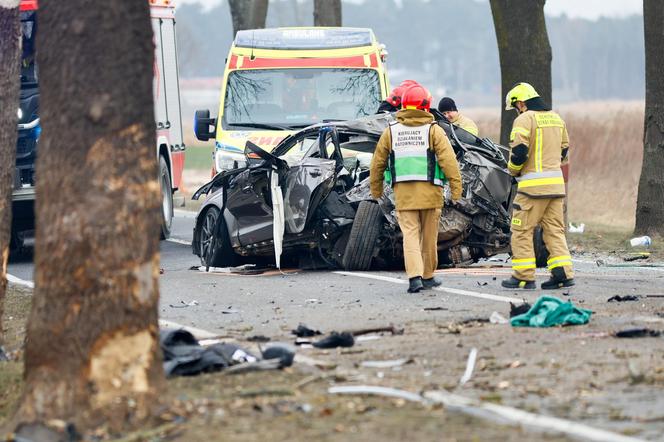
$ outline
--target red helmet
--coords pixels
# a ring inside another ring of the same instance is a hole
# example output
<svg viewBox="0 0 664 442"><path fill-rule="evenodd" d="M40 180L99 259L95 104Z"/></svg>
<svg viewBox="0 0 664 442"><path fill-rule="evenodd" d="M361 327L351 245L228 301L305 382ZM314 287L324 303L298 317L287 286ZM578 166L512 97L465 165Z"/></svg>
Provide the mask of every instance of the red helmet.
<svg viewBox="0 0 664 442"><path fill-rule="evenodd" d="M418 85L419 84L418 82L414 80L406 79L401 82L400 86L404 88L404 90L412 86Z"/></svg>
<svg viewBox="0 0 664 442"><path fill-rule="evenodd" d="M402 92L403 94L404 88L401 86L397 86L392 90L390 94L387 98L386 101L393 106L397 108L401 106Z"/></svg>
<svg viewBox="0 0 664 442"><path fill-rule="evenodd" d="M429 91L421 85L417 84L406 89L402 96L402 109L416 109L429 111L432 99L432 97Z"/></svg>

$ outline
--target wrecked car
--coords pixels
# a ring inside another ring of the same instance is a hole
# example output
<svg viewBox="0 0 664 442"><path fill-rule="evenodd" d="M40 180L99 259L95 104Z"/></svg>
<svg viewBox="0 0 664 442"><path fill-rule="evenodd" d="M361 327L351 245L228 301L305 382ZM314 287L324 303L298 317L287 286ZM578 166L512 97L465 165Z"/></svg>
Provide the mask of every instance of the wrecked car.
<svg viewBox="0 0 664 442"><path fill-rule="evenodd" d="M193 200L207 194L196 218L192 245L194 254L200 257L203 265L210 267L224 267L248 263L280 264L284 262L306 268L342 268L348 270L403 267L402 236L396 219L393 195L390 187L386 185L383 196L377 201L371 197L369 189L369 169L372 153L382 132L394 118L392 114L385 113L356 120L321 123L304 129L286 138L270 153L248 141L244 153L245 161L235 169L220 173L193 194ZM440 114L433 110L437 123L445 130L457 156L463 181L463 198L454 204L449 200L449 188L444 191L446 200L439 224L438 245L440 265L467 264L509 251L511 203L517 189L507 170L506 148L453 126Z"/></svg>

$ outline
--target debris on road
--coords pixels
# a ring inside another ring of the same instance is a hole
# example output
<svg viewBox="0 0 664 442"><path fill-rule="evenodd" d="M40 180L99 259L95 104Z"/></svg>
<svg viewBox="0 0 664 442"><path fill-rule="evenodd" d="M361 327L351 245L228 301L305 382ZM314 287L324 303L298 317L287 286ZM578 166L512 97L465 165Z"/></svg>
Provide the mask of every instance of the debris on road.
<svg viewBox="0 0 664 442"><path fill-rule="evenodd" d="M233 314L240 313L240 311L236 309L233 309L232 306L229 306L228 308L221 311L222 314Z"/></svg>
<svg viewBox="0 0 664 442"><path fill-rule="evenodd" d="M628 262L640 260L645 260L649 259L651 254L649 252L646 252L642 253L633 253L623 257L623 261Z"/></svg>
<svg viewBox="0 0 664 442"><path fill-rule="evenodd" d="M541 296L535 303L529 311L525 313L511 318L510 322L513 327L548 327L562 325L580 325L588 323L592 314L592 311L576 307L569 301L564 301L554 297L548 296Z"/></svg>
<svg viewBox="0 0 664 442"><path fill-rule="evenodd" d="M627 295L623 296L617 295L608 299L607 302L620 302L633 301L637 301L641 298L640 297L636 295Z"/></svg>
<svg viewBox="0 0 664 442"><path fill-rule="evenodd" d="M568 231L570 233L584 233L585 229L585 224L583 223L576 225L570 222L569 224Z"/></svg>
<svg viewBox="0 0 664 442"><path fill-rule="evenodd" d="M303 324L299 324L297 328L291 331L291 333L297 337L311 337L322 334L319 330L315 330L310 328Z"/></svg>
<svg viewBox="0 0 664 442"><path fill-rule="evenodd" d="M424 310L422 311L447 311L450 309L443 307L426 307L422 309Z"/></svg>
<svg viewBox="0 0 664 442"><path fill-rule="evenodd" d="M413 363L415 361L411 358L404 358L402 359L393 360L375 361L365 361L360 364L361 367L368 368L393 368L400 367L407 364Z"/></svg>
<svg viewBox="0 0 664 442"><path fill-rule="evenodd" d="M356 337L358 336L370 334L387 332L393 335L403 335L405 329L396 327L393 325L388 326L368 328L351 331L349 333Z"/></svg>
<svg viewBox="0 0 664 442"><path fill-rule="evenodd" d="M499 313L495 311L490 315L489 322L493 324L508 324L509 320Z"/></svg>
<svg viewBox="0 0 664 442"><path fill-rule="evenodd" d="M476 348L472 348L469 354L465 371L459 382L459 385L462 386L464 385L471 379L475 366L478 352Z"/></svg>
<svg viewBox="0 0 664 442"><path fill-rule="evenodd" d="M628 329L619 331L614 334L616 338L630 338L653 337L657 337L661 336L662 332L658 330L654 330L646 328L635 328L633 329Z"/></svg>
<svg viewBox="0 0 664 442"><path fill-rule="evenodd" d="M296 351L292 345L283 343L275 343L265 348L262 352L262 356L264 360L278 359L280 363L279 368L290 367L293 363Z"/></svg>
<svg viewBox="0 0 664 442"><path fill-rule="evenodd" d="M643 236L639 237L636 237L631 239L629 244L633 247L640 247L638 246L649 247L652 243L652 239L648 236Z"/></svg>
<svg viewBox="0 0 664 442"><path fill-rule="evenodd" d="M320 349L326 349L342 347L351 347L355 344L355 340L352 334L348 332L344 332L340 333L334 331L328 336L318 341L312 343L313 346Z"/></svg>
<svg viewBox="0 0 664 442"><path fill-rule="evenodd" d="M179 305L177 305L169 304L169 307L174 308L185 308L199 305L199 303L197 300L193 300L187 303L187 302L181 300Z"/></svg>
<svg viewBox="0 0 664 442"><path fill-rule="evenodd" d="M248 337L245 339L249 342L253 342L262 343L269 342L271 339L269 337L261 335L256 335Z"/></svg>
<svg viewBox="0 0 664 442"><path fill-rule="evenodd" d="M532 305L526 302L517 305L510 302L510 318L523 314L527 312L531 309Z"/></svg>

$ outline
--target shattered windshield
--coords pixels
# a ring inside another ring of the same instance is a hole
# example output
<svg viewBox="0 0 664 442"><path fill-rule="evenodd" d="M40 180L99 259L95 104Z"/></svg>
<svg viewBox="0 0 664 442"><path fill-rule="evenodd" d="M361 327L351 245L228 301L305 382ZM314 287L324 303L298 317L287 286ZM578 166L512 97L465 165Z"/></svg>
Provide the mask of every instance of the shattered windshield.
<svg viewBox="0 0 664 442"><path fill-rule="evenodd" d="M35 55L35 46L37 26L36 13L33 11L24 11L20 13L22 37L22 51L21 74L21 83L37 83L38 76Z"/></svg>
<svg viewBox="0 0 664 442"><path fill-rule="evenodd" d="M380 101L380 85L378 73L371 69L307 69L279 69L234 71L229 75L227 84L222 125L225 130L238 128L285 129L300 128L319 122L324 119L349 120L373 114Z"/></svg>

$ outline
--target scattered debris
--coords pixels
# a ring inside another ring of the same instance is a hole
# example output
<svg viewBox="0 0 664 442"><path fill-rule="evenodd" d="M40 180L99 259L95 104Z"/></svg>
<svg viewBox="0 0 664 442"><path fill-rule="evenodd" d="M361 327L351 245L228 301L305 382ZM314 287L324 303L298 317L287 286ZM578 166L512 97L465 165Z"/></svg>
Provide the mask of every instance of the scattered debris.
<svg viewBox="0 0 664 442"><path fill-rule="evenodd" d="M628 329L619 331L615 333L615 337L622 338L630 338L653 337L657 337L661 336L662 332L658 330L654 330L646 328L636 328L632 329Z"/></svg>
<svg viewBox="0 0 664 442"><path fill-rule="evenodd" d="M365 361L360 364L361 367L370 368L391 368L400 367L407 364L413 363L415 361L411 358L403 359L392 360L376 361Z"/></svg>
<svg viewBox="0 0 664 442"><path fill-rule="evenodd" d="M245 339L249 342L253 342L262 343L269 342L271 339L269 337L261 335L255 335L247 338Z"/></svg>
<svg viewBox="0 0 664 442"><path fill-rule="evenodd" d="M619 302L634 301L638 301L640 298L640 296L634 295L627 295L623 296L617 295L608 299L607 302Z"/></svg>
<svg viewBox="0 0 664 442"><path fill-rule="evenodd" d="M521 304L516 305L510 302L510 318L523 314L527 312L532 308L531 304L525 302Z"/></svg>
<svg viewBox="0 0 664 442"><path fill-rule="evenodd" d="M276 358L274 359L260 360L242 363L232 366L223 371L228 374L242 374L250 372L259 371L265 371L278 369L282 368L280 359Z"/></svg>
<svg viewBox="0 0 664 442"><path fill-rule="evenodd" d="M562 325L580 325L588 323L591 317L592 311L575 307L571 302L567 302L551 296L541 296L535 303L529 311L523 314L517 316L513 316L510 321L511 325L515 327L548 327Z"/></svg>
<svg viewBox="0 0 664 442"><path fill-rule="evenodd" d="M644 252L646 253L634 253L623 257L623 261L628 262L640 260L646 260L650 258L650 253Z"/></svg>
<svg viewBox="0 0 664 442"><path fill-rule="evenodd" d="M165 272L164 268L160 268L159 270L159 274L164 274Z"/></svg>
<svg viewBox="0 0 664 442"><path fill-rule="evenodd" d="M571 233L584 233L585 229L585 224L583 223L576 225L570 222L568 228L568 232Z"/></svg>
<svg viewBox="0 0 664 442"><path fill-rule="evenodd" d="M181 300L179 305L177 305L169 304L169 307L174 308L185 308L199 305L199 302L195 300L193 300L188 303L185 303L187 302Z"/></svg>
<svg viewBox="0 0 664 442"><path fill-rule="evenodd" d="M232 306L230 306L226 309L221 311L222 314L233 314L240 313L240 311L236 309L233 309Z"/></svg>
<svg viewBox="0 0 664 442"><path fill-rule="evenodd" d="M328 393L333 394L349 394L368 395L372 395L402 399L408 401L421 403L425 401L421 395L402 390L391 388L376 386L365 386L362 385L358 386L337 386L328 388Z"/></svg>
<svg viewBox="0 0 664 442"><path fill-rule="evenodd" d="M488 284L488 282L485 282L481 283L478 281L477 280L477 285L480 286L487 286Z"/></svg>
<svg viewBox="0 0 664 442"><path fill-rule="evenodd" d="M443 307L426 307L422 309L424 310L422 311L447 311L450 309Z"/></svg>
<svg viewBox="0 0 664 442"><path fill-rule="evenodd" d="M652 243L652 239L648 236L643 236L639 237L636 237L631 239L629 244L633 247L640 247L638 246L649 247Z"/></svg>
<svg viewBox="0 0 664 442"><path fill-rule="evenodd" d="M297 328L291 331L292 334L298 337L311 337L317 335L321 335L322 333L318 330L314 330L310 328L303 324L299 324Z"/></svg>
<svg viewBox="0 0 664 442"><path fill-rule="evenodd" d="M344 332L340 333L333 331L330 335L316 342L311 343L313 346L320 349L325 349L343 347L351 347L355 344L355 340L352 334L348 332Z"/></svg>
<svg viewBox="0 0 664 442"><path fill-rule="evenodd" d="M476 362L477 354L477 348L472 348L469 354L467 362L466 369L463 375L460 380L459 385L462 386L466 384L471 378L473 373Z"/></svg>
<svg viewBox="0 0 664 442"><path fill-rule="evenodd" d="M508 324L509 320L499 313L495 311L490 315L489 322L493 324Z"/></svg>
<svg viewBox="0 0 664 442"><path fill-rule="evenodd" d="M314 298L309 298L311 299L307 299L303 302L305 302L305 304L322 304L322 301L318 299Z"/></svg>
<svg viewBox="0 0 664 442"><path fill-rule="evenodd" d="M279 368L290 367L293 363L296 351L292 345L283 343L276 343L270 345L262 351L262 356L264 360L278 359L280 363Z"/></svg>
<svg viewBox="0 0 664 442"><path fill-rule="evenodd" d="M378 327L362 329L352 331L348 332L355 336L370 334L377 333L389 332L393 335L403 335L405 329L396 327L393 325L383 327Z"/></svg>

